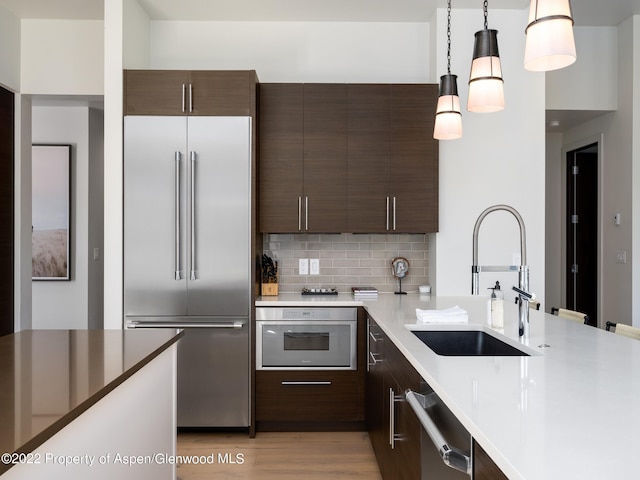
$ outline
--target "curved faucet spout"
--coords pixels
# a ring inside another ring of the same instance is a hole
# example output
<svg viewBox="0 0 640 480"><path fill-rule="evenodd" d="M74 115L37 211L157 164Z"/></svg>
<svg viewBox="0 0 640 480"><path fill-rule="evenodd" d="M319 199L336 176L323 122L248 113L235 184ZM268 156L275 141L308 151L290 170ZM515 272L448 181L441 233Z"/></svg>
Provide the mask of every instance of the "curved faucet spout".
<svg viewBox="0 0 640 480"><path fill-rule="evenodd" d="M478 239L480 226L487 215L495 211L501 211L499 210L510 212L516 219L518 223L520 231L521 265L527 265L526 250L526 235L524 222L519 212L509 205L499 204L486 208L480 215L476 221L473 233L473 257L472 264L476 266L478 265Z"/></svg>
<svg viewBox="0 0 640 480"><path fill-rule="evenodd" d="M478 239L480 226L487 215L493 212L502 210L511 213L516 219L518 223L520 231L521 259L521 264L518 270L518 288L521 293L519 296L519 338L529 339L529 317L528 298L532 298L529 292L529 272L527 264L526 249L526 235L524 222L520 214L512 207L503 204L499 204L487 208L479 216L475 224L473 234L473 252L472 275L472 295L479 295L479 275L481 268L478 264ZM513 270L509 267L484 267L488 271L505 271Z"/></svg>

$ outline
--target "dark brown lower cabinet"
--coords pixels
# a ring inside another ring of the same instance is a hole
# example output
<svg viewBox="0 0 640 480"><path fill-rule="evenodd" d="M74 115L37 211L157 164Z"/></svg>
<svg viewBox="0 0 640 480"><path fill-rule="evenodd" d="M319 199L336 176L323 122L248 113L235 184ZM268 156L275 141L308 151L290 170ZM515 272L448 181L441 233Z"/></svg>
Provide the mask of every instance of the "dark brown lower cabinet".
<svg viewBox="0 0 640 480"><path fill-rule="evenodd" d="M508 480L508 478L493 461L474 439L472 443L473 447L473 469L474 473L473 476L474 480Z"/></svg>
<svg viewBox="0 0 640 480"><path fill-rule="evenodd" d="M357 371L256 371L256 420L258 430L288 430L289 428L323 430L335 428L338 422L364 422L363 400L364 388L359 380Z"/></svg>
<svg viewBox="0 0 640 480"><path fill-rule="evenodd" d="M407 390L419 391L421 378L409 363L373 320L368 318L369 349L369 371L367 377L367 426L376 457L383 479L412 479L419 480L421 476L420 449L421 443L421 426L404 395Z"/></svg>

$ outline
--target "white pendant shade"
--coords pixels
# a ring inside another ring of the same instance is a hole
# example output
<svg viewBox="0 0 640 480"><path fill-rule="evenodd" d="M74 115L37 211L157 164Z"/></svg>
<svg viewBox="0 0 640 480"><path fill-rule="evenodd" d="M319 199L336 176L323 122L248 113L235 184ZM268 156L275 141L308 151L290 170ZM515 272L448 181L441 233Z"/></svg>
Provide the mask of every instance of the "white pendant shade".
<svg viewBox="0 0 640 480"><path fill-rule="evenodd" d="M550 71L565 67L575 62L576 58L576 53L570 4L569 0L531 0L529 16L529 22L526 32L526 42L524 62L524 67L531 71Z"/></svg>
<svg viewBox="0 0 640 480"><path fill-rule="evenodd" d="M468 111L482 113L487 113L499 111L503 109L505 104L504 97L504 84L502 78L501 66L499 57L489 56L476 58L473 61L471 69L467 107Z"/></svg>
<svg viewBox="0 0 640 480"><path fill-rule="evenodd" d="M444 95L439 97L436 112L434 132L433 137L439 140L448 140L457 139L462 137L462 117L460 109L460 101L458 95Z"/></svg>

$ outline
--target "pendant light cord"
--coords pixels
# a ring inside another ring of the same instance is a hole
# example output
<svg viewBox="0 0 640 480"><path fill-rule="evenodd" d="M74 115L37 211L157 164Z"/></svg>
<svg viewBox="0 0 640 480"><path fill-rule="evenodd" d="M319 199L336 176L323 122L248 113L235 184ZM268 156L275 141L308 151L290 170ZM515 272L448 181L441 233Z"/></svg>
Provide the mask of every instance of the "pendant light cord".
<svg viewBox="0 0 640 480"><path fill-rule="evenodd" d="M484 10L484 29L487 30L488 28L488 0L484 0L483 8Z"/></svg>
<svg viewBox="0 0 640 480"><path fill-rule="evenodd" d="M451 73L451 0L448 0L447 13L447 74L450 75Z"/></svg>

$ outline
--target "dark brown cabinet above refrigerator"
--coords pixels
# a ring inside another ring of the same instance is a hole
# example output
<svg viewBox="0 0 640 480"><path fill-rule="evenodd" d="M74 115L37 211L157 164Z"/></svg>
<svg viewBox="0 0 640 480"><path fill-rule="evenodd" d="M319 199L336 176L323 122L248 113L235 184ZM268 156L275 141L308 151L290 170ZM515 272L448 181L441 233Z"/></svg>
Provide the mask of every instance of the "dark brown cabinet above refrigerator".
<svg viewBox="0 0 640 480"><path fill-rule="evenodd" d="M256 76L255 71L195 71L173 70L125 70L124 75L124 115L180 115L203 116L249 116L255 113L255 90Z"/></svg>
<svg viewBox="0 0 640 480"><path fill-rule="evenodd" d="M432 138L434 115L437 98L437 84L260 84L260 231L264 233L318 232L337 233L430 233L438 230L438 142Z"/></svg>

